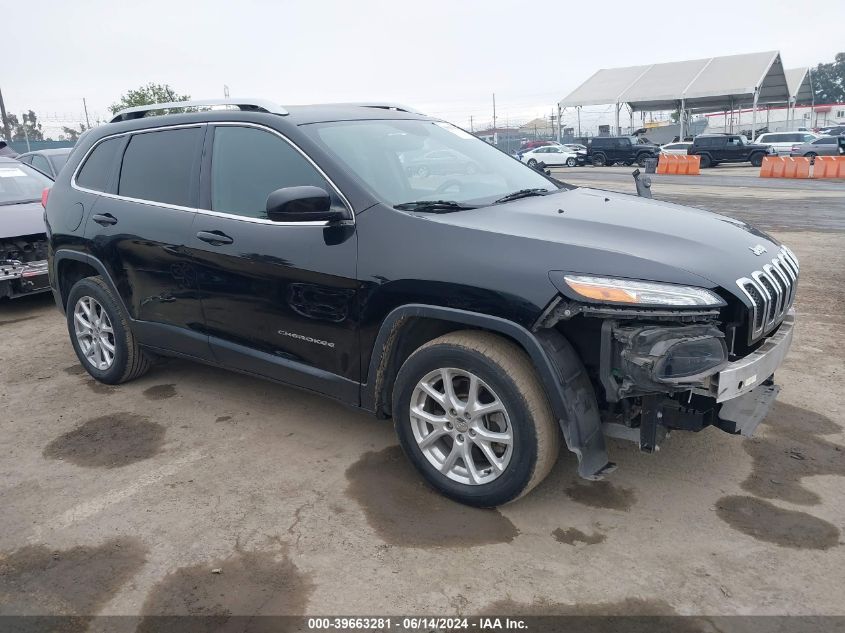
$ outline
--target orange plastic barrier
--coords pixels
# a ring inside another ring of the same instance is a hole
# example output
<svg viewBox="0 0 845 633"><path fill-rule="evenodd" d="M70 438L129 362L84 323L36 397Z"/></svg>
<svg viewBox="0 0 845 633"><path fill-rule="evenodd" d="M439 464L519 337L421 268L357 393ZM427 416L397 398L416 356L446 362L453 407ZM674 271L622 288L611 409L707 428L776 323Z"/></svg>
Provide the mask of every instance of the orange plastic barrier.
<svg viewBox="0 0 845 633"><path fill-rule="evenodd" d="M766 178L774 177L773 173L775 166L781 164L781 159L777 157L767 156L763 158L761 166L761 170L759 176Z"/></svg>
<svg viewBox="0 0 845 633"><path fill-rule="evenodd" d="M700 156L660 154L656 174L679 175L698 175L700 172Z"/></svg>
<svg viewBox="0 0 845 633"><path fill-rule="evenodd" d="M845 157L831 156L816 156L813 168L812 178L845 178Z"/></svg>

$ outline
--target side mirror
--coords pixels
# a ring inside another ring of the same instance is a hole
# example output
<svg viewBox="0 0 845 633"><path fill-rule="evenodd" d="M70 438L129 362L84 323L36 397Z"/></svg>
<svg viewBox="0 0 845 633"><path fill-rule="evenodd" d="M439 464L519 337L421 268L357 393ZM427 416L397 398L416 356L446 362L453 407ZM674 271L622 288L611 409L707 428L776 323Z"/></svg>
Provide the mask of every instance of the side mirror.
<svg viewBox="0 0 845 633"><path fill-rule="evenodd" d="M267 219L278 222L335 221L345 219L345 212L331 209L331 198L325 190L319 187L311 186L297 186L278 189L269 194L266 204Z"/></svg>

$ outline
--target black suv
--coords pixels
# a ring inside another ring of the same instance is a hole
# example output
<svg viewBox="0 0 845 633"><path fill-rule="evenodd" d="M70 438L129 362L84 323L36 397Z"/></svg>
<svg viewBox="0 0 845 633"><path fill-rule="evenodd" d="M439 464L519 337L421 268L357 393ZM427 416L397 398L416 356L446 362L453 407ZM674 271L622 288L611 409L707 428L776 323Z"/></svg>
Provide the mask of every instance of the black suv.
<svg viewBox="0 0 845 633"><path fill-rule="evenodd" d="M752 166L759 167L762 163L764 157L768 155L776 155L776 151L769 145L750 143L744 135L716 134L703 134L695 137L687 152L690 155L700 155L700 167L705 168L715 166L723 162L750 162Z"/></svg>
<svg viewBox="0 0 845 633"><path fill-rule="evenodd" d="M706 212L622 194L568 186L530 168L457 127L398 106L379 104L282 107L266 102L209 101L130 108L82 137L46 201L50 282L81 364L98 381L115 385L144 374L158 355L193 359L310 390L393 420L403 450L425 479L449 497L477 506L501 505L526 493L548 474L563 443L577 456L580 476L596 480L611 470L604 437L625 437L652 453L670 429L697 431L712 424L730 433L751 434L778 394L772 377L791 344L798 263L790 251L768 236L740 222ZM408 158L449 150L479 166L477 173L422 174L402 168ZM188 106L196 111L147 116L162 109Z"/></svg>
<svg viewBox="0 0 845 633"><path fill-rule="evenodd" d="M595 137L587 141L587 161L596 166L612 165L618 162L627 166L637 163L641 167L645 167L645 160L658 157L660 152L660 146L648 143L640 142L636 136L609 136L607 137Z"/></svg>

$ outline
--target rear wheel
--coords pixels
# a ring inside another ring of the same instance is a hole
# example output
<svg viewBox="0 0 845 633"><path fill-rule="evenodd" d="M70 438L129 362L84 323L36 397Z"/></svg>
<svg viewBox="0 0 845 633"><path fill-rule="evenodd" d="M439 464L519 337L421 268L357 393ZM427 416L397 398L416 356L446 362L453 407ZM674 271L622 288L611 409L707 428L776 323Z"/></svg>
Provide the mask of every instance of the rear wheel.
<svg viewBox="0 0 845 633"><path fill-rule="evenodd" d="M66 311L68 329L73 347L81 363L88 373L99 381L108 384L119 384L136 378L146 373L151 363L149 356L140 348L117 301L102 278L98 276L81 279L70 290Z"/></svg>
<svg viewBox="0 0 845 633"><path fill-rule="evenodd" d="M538 163L537 163L536 159L535 159L532 158L527 161L527 165L532 168L536 168Z"/></svg>
<svg viewBox="0 0 845 633"><path fill-rule="evenodd" d="M808 152L804 154L804 157L815 158L817 155L817 153L813 152Z"/></svg>
<svg viewBox="0 0 845 633"><path fill-rule="evenodd" d="M527 355L514 343L487 332L465 331L445 335L426 344L412 354L399 371L394 388L393 413L400 444L410 460L427 482L445 495L465 504L482 507L498 506L514 500L527 493L546 477L558 456L560 432L542 387Z"/></svg>
<svg viewBox="0 0 845 633"><path fill-rule="evenodd" d="M711 166L712 165L712 161L709 155L705 154L701 154L703 155L700 155L700 167L703 168L707 168Z"/></svg>
<svg viewBox="0 0 845 633"><path fill-rule="evenodd" d="M607 160L604 154L595 154L592 158L592 162L593 166L597 166L598 167L607 165Z"/></svg>
<svg viewBox="0 0 845 633"><path fill-rule="evenodd" d="M765 155L762 153L755 153L750 157L750 161L751 165L755 167L759 167L762 165L763 159Z"/></svg>
<svg viewBox="0 0 845 633"><path fill-rule="evenodd" d="M566 166L571 167L575 167L577 164L577 160L571 157L566 160Z"/></svg>
<svg viewBox="0 0 845 633"><path fill-rule="evenodd" d="M644 168L646 167L646 160L653 157L643 153L638 156L636 161L639 167Z"/></svg>

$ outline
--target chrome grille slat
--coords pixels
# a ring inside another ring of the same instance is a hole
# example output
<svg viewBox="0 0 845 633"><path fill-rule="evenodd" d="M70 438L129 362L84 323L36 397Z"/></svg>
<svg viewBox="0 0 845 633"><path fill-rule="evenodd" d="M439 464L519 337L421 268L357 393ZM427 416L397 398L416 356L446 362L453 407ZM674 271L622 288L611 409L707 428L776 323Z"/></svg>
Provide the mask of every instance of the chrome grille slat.
<svg viewBox="0 0 845 633"><path fill-rule="evenodd" d="M796 292L799 267L797 259L787 247L782 247L779 253L768 263L744 277L738 279L736 283L751 304L749 319L749 344L775 328L783 319L793 304Z"/></svg>

